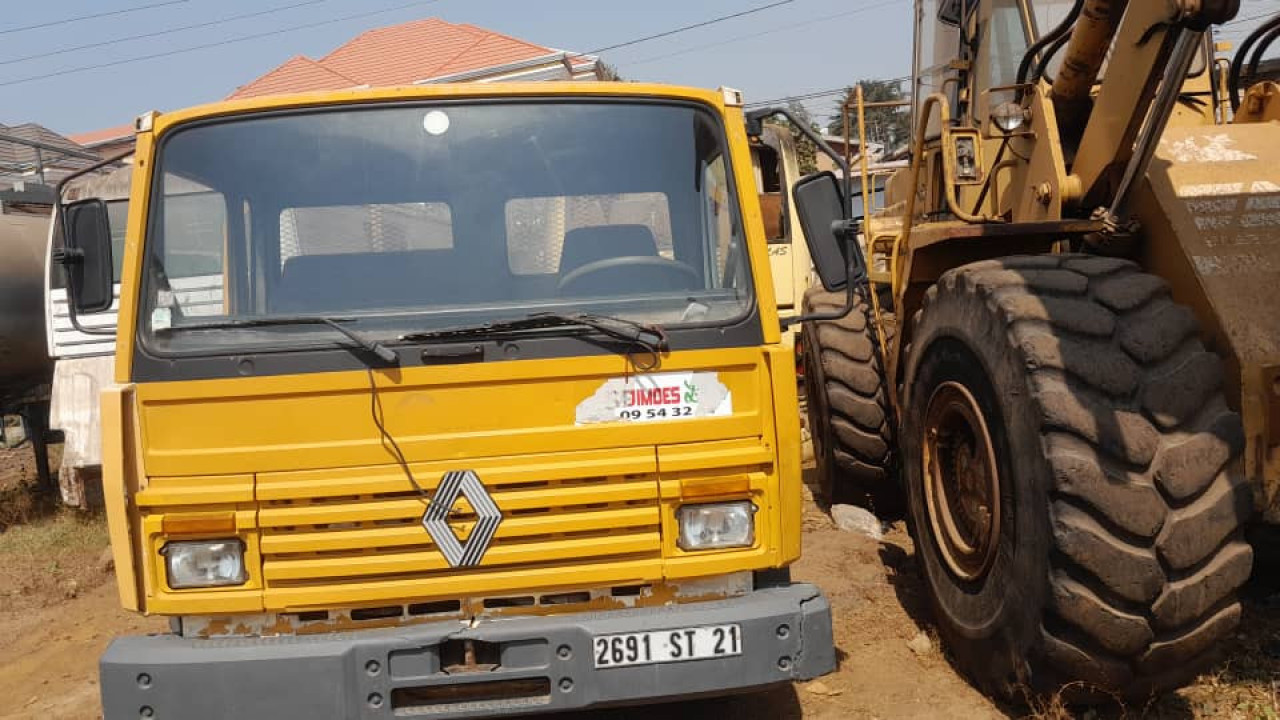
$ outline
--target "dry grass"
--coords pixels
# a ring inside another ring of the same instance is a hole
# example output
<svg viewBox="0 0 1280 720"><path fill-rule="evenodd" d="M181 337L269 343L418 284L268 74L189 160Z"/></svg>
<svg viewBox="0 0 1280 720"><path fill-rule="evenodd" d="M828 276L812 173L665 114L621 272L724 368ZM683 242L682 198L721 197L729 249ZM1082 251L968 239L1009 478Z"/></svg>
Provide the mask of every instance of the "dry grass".
<svg viewBox="0 0 1280 720"><path fill-rule="evenodd" d="M23 524L11 526L0 534L0 607L14 611L54 604L99 585L110 577L99 560L108 544L105 521L100 514L85 513L64 509Z"/></svg>

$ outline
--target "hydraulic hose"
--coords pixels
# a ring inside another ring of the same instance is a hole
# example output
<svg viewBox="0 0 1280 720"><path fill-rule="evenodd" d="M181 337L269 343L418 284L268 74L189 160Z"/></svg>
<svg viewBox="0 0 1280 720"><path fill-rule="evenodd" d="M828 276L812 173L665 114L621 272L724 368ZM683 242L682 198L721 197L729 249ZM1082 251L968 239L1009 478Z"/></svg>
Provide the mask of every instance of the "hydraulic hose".
<svg viewBox="0 0 1280 720"><path fill-rule="evenodd" d="M1071 9L1059 24L1049 33L1041 37L1028 48L1019 65L1016 82L1020 85L1028 83L1028 74L1037 55L1048 46L1067 36L1083 9L1085 0L1076 0Z"/></svg>
<svg viewBox="0 0 1280 720"><path fill-rule="evenodd" d="M1246 59L1252 47L1275 30L1280 27L1280 13L1254 30L1241 45L1231 63L1228 79L1228 86L1232 111L1235 112L1239 109L1242 73Z"/></svg>

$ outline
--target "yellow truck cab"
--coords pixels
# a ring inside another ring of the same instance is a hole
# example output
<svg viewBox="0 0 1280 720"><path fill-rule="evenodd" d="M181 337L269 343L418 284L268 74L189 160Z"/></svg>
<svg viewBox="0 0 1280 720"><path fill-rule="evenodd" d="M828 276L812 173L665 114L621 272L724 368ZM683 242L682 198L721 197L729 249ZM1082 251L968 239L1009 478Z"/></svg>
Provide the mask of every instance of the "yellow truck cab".
<svg viewBox="0 0 1280 720"><path fill-rule="evenodd" d="M170 634L117 638L100 659L104 718L488 716L625 704L744 690L824 674L835 666L829 605L815 586L791 582L787 568L801 553L800 439L793 354L782 341L739 93L638 84L536 83L369 89L236 101L139 118L120 293L115 382L102 396L104 486L121 603L130 610L170 617ZM101 200L59 205L74 320L112 305L110 234Z"/></svg>

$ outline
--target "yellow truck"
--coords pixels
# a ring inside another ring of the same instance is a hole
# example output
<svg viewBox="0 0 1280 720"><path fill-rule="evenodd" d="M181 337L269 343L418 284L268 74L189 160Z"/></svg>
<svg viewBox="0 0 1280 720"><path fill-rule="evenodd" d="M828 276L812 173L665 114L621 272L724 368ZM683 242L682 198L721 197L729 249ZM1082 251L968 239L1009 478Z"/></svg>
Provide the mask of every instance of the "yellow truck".
<svg viewBox="0 0 1280 720"><path fill-rule="evenodd" d="M789 580L801 537L800 438L793 353L783 342L739 93L637 84L559 83L366 89L228 102L138 118L120 295L114 384L102 393L104 489L121 604L127 609L171 618L170 634L115 639L100 661L104 718L477 716L539 712L725 693L818 676L835 667L829 604L815 586ZM73 324L112 303L110 231L103 202L91 199L58 206Z"/></svg>

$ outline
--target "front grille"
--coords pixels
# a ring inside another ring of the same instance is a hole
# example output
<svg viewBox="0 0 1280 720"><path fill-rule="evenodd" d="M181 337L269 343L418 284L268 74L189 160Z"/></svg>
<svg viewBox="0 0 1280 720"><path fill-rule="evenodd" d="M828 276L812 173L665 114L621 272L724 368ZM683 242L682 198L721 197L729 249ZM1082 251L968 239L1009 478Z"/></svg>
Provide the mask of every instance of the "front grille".
<svg viewBox="0 0 1280 720"><path fill-rule="evenodd" d="M504 472L476 471L505 517L478 567L452 569L421 524L427 503L416 491L358 492L385 489L396 470L379 468L364 478L348 476L342 484L319 485L320 492L308 493L306 483L259 484L259 522L264 586L269 609L298 608L318 602L366 602L375 598L455 596L464 588L494 596L505 588L528 588L531 581L543 586L581 584L580 573L603 567L625 569L631 561L661 561L661 542L657 476L650 472L530 480L520 467ZM464 541L477 519L465 497L458 498L448 522L460 540ZM433 493L440 474L415 473L429 494ZM468 588L466 579L484 576L488 582ZM616 582L649 579L623 573ZM558 463L559 475L569 474L570 463ZM337 488L358 494L333 495ZM312 598L322 589L327 599ZM501 575L511 575L510 583L501 582Z"/></svg>

